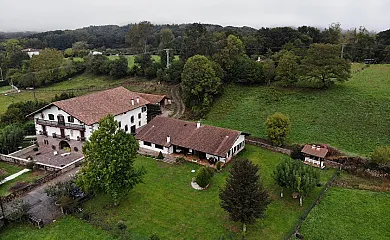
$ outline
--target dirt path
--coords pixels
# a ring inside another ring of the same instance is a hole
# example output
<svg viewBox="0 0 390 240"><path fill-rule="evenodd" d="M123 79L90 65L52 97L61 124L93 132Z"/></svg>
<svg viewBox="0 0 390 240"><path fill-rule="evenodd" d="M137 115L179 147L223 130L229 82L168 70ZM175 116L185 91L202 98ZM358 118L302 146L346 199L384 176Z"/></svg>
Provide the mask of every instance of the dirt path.
<svg viewBox="0 0 390 240"><path fill-rule="evenodd" d="M176 106L176 108L172 116L170 117L175 118L181 118L185 111L185 106L182 99L180 95L180 86L179 84L171 88L171 91L172 101Z"/></svg>

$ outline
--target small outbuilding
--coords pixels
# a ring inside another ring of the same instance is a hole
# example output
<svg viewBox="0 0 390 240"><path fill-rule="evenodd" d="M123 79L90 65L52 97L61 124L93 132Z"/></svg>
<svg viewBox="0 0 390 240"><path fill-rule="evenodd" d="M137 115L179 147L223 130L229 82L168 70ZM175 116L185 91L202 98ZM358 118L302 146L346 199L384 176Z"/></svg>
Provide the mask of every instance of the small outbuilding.
<svg viewBox="0 0 390 240"><path fill-rule="evenodd" d="M325 168L324 162L325 158L329 152L326 146L314 145L310 145L308 144L304 146L304 148L300 151L303 153L304 157L304 163L313 166L318 167L322 169Z"/></svg>

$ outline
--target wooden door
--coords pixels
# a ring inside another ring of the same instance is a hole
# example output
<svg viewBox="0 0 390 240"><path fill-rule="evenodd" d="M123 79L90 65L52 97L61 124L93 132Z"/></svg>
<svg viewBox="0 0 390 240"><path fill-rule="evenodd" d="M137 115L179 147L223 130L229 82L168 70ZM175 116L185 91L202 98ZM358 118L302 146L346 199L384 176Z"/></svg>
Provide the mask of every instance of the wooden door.
<svg viewBox="0 0 390 240"><path fill-rule="evenodd" d="M61 134L61 138L65 138L65 129L60 129Z"/></svg>

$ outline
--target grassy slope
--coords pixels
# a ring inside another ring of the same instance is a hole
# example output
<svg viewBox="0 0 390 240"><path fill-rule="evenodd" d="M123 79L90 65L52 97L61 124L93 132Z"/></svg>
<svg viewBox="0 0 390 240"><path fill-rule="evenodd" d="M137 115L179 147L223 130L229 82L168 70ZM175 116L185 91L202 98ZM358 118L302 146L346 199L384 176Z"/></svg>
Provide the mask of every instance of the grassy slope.
<svg viewBox="0 0 390 240"><path fill-rule="evenodd" d="M353 240L360 239L390 239L390 230L389 226L390 220L390 193L382 193L360 190L337 188L331 188L326 194L324 198L318 206L314 208L302 226L300 232L308 239L314 240L318 239L349 239Z"/></svg>
<svg viewBox="0 0 390 240"><path fill-rule="evenodd" d="M139 157L136 163L145 167L147 171L144 184L137 185L127 198L117 207L110 207L110 198L106 196L97 197L88 202L85 207L86 211L95 213L99 219L113 225L120 220L124 220L130 231L146 236L156 233L163 239L215 239L219 236L225 235L232 231L234 235L238 236L237 232L241 231L241 225L230 221L227 214L219 206L220 201L218 196L219 188L224 185L227 172L216 174L212 180L211 187L205 191L196 191L191 188L190 182L195 173L191 173L191 169L198 169L198 166L190 163L178 166L161 163L149 158ZM298 206L298 201L287 197L283 199L279 198L277 188L274 184L271 175L274 168L285 156L252 146L247 146L247 150L240 155L246 157L260 165L263 180L267 189L270 189L273 201L266 212L267 216L264 220L260 220L255 224L248 227L248 239L280 239L292 228L304 209ZM329 171L323 171L323 183L327 180L333 172ZM305 199L304 203L307 207L311 202L315 194L311 198ZM317 187L316 192L321 190Z"/></svg>
<svg viewBox="0 0 390 240"><path fill-rule="evenodd" d="M58 239L81 240L92 239L99 240L103 240L115 239L104 231L100 229L98 229L91 225L71 216L67 216L59 220L54 223L47 225L43 229L38 229L29 224L30 225L18 225L8 229L1 233L1 239L4 240L26 239L33 240L49 240Z"/></svg>
<svg viewBox="0 0 390 240"><path fill-rule="evenodd" d="M283 89L275 87L261 86L252 87L231 85L226 88L222 97L217 100L207 118L207 123L219 126L242 130L257 136L266 137L265 121L267 116L276 112L281 112L289 116L292 122L290 142L306 143L315 142L327 143L348 152L360 154L368 154L378 145L390 145L389 131L390 127L390 71L390 65L372 65L371 67L354 75L350 81L343 84L338 84L327 90L315 90Z"/></svg>

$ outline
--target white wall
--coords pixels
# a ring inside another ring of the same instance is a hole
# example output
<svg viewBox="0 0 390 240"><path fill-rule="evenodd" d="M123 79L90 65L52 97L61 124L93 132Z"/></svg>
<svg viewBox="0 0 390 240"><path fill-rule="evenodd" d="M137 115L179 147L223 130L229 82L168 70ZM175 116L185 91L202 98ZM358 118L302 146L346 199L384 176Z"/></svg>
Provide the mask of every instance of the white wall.
<svg viewBox="0 0 390 240"><path fill-rule="evenodd" d="M144 142L143 141L139 141L139 145L141 149L142 148L149 150L154 151L158 153L161 151L162 153L167 154L172 153L173 149L173 147L167 148L169 147L163 147L163 149L156 148L154 143L151 143L151 146L144 145Z"/></svg>
<svg viewBox="0 0 390 240"><path fill-rule="evenodd" d="M113 118L117 121L120 122L121 122L121 129L125 130L125 126L127 125L128 126L128 130L127 133L131 133L131 126L135 126L136 128L137 129L147 124L147 111L142 112L142 107L137 107L139 108L134 109L123 114L118 115ZM134 123L131 123L131 116L134 116ZM139 113L141 113L141 118L138 118Z"/></svg>
<svg viewBox="0 0 390 240"><path fill-rule="evenodd" d="M57 116L59 115L63 115L64 117L65 123L84 125L86 125L77 119L75 118L74 117L74 122L68 122L68 118L69 114L62 110L61 110L56 106L53 105L49 107L51 108L44 109L41 113L37 113L34 115L34 122L36 118L43 120L53 121L57 122ZM80 130L77 130L65 129L65 136L69 135L71 140L77 140L77 137L81 137ZM52 136L54 132L55 133L60 136L60 128L48 126L46 126L46 131L48 135L48 136ZM39 132L43 130L41 125L35 122L36 134L39 135ZM49 114L53 114L54 116L54 120L50 120L49 118ZM85 126L87 132L88 126ZM43 115L43 119L41 114L42 113Z"/></svg>
<svg viewBox="0 0 390 240"><path fill-rule="evenodd" d="M85 125L85 138L89 139L94 130L98 130L98 124L96 123L90 126L85 124L78 120L79 119L74 118L74 122L68 122L68 118L69 114L62 110L61 110L56 106L53 105L49 108L45 109L40 113L36 113L34 116L34 122L36 118L44 120L54 121L58 122L57 117L60 114L64 116L65 123ZM115 121L121 122L121 127L124 131L126 124L128 127L128 133L132 132L131 131L131 126L135 126L136 129L143 126L147 124L147 111L142 112L142 106L127 112L123 114L120 114L114 117ZM65 129L65 135L69 135L71 140L77 140L77 136L81 137L80 131L78 130ZM60 128L54 127L46 126L46 131L48 136L52 136L54 132L55 133L60 136ZM36 132L37 136L41 130L43 130L40 124L35 123ZM54 120L49 120L49 114L54 114ZM134 123L131 123L131 116L134 116ZM137 118L139 113L141 113L141 118ZM44 115L42 119L41 113Z"/></svg>
<svg viewBox="0 0 390 240"><path fill-rule="evenodd" d="M228 160L232 158L231 157L236 155L245 148L245 135L240 135L235 142L230 150L230 154L229 156L229 152L226 157ZM239 148L237 150L237 147L235 152L233 152L233 151L236 146L240 145L241 144L243 145Z"/></svg>

